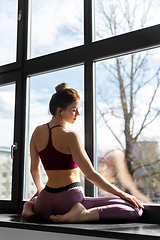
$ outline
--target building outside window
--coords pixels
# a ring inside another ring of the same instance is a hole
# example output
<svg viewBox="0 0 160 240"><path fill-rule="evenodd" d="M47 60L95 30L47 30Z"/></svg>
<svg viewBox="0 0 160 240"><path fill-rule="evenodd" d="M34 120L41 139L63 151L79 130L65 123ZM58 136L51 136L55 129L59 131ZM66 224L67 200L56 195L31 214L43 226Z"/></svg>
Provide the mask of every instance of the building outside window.
<svg viewBox="0 0 160 240"><path fill-rule="evenodd" d="M0 182L0 198L4 199L4 197L7 201L7 199L11 199L11 188L12 178L9 177L12 175L12 170L11 168L12 164L10 156L10 149L4 148L1 147L0 150ZM4 191L5 189L5 193L4 195Z"/></svg>

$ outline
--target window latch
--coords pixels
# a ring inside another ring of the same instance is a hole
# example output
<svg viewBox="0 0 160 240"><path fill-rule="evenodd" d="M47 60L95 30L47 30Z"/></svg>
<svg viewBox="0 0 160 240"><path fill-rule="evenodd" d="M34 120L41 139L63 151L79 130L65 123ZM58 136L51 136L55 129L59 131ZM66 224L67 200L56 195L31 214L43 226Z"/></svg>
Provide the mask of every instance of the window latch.
<svg viewBox="0 0 160 240"><path fill-rule="evenodd" d="M13 154L14 150L17 150L18 148L18 143L15 142L15 144L11 145L11 157L12 161L14 157Z"/></svg>
<svg viewBox="0 0 160 240"><path fill-rule="evenodd" d="M18 14L18 21L21 21L22 19L22 11L20 10Z"/></svg>

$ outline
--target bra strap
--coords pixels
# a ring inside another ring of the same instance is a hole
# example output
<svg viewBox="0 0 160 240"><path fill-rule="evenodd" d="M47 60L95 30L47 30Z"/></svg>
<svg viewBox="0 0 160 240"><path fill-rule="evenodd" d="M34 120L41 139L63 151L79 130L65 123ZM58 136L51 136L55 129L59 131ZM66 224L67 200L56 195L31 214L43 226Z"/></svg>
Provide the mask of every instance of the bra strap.
<svg viewBox="0 0 160 240"><path fill-rule="evenodd" d="M56 125L50 128L51 129L52 129L56 127L64 127L60 125Z"/></svg>
<svg viewBox="0 0 160 240"><path fill-rule="evenodd" d="M64 127L60 125L56 125L50 128L49 125L49 123L47 123L49 129L51 130L56 127Z"/></svg>

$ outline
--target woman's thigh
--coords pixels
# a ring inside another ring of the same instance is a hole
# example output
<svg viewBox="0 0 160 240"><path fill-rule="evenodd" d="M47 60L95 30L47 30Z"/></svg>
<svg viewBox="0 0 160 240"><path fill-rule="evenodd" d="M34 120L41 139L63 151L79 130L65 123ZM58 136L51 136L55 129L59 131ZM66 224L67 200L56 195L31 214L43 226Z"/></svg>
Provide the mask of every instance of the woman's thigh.
<svg viewBox="0 0 160 240"><path fill-rule="evenodd" d="M111 197L100 197L96 198L92 197L88 197L84 198L81 204L87 209L96 207L98 209L99 213L100 220L136 220L141 216L143 212L142 209L141 209L130 202L124 200L118 197L113 197L115 196Z"/></svg>
<svg viewBox="0 0 160 240"><path fill-rule="evenodd" d="M111 205L120 203L121 204L131 204L128 202L126 203L126 201L118 197L114 196L112 197L84 197L84 198L81 203L86 209L102 206Z"/></svg>

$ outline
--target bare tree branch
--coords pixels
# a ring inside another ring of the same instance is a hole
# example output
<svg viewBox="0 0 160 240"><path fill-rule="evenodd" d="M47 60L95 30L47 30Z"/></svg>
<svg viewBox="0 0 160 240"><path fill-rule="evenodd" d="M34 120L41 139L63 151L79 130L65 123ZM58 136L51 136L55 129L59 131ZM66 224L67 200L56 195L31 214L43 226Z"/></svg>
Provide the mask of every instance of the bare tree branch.
<svg viewBox="0 0 160 240"><path fill-rule="evenodd" d="M146 81L141 83L139 83L139 85L137 89L135 90L134 95L136 95L139 90L149 83L154 79L157 74L156 72L156 74Z"/></svg>
<svg viewBox="0 0 160 240"><path fill-rule="evenodd" d="M138 181L143 178L147 177L147 180L150 176L152 180L153 179L152 176L157 174L158 176L160 173L160 171L158 171L156 172L149 173L139 176L141 177L137 178L137 182Z"/></svg>
<svg viewBox="0 0 160 240"><path fill-rule="evenodd" d="M99 108L98 109L98 110L106 125L112 133L115 138L118 142L122 148L124 151L124 149L123 145L114 132L108 124L107 121L104 116L104 112L103 114Z"/></svg>
<svg viewBox="0 0 160 240"><path fill-rule="evenodd" d="M140 165L134 169L134 172L138 171L137 170L142 168L143 167L141 166L146 167L150 166L151 163L150 162L146 163L142 162L143 161L138 161L137 165ZM160 162L160 159L157 160L153 162L152 163L152 164L156 164L156 163Z"/></svg>
<svg viewBox="0 0 160 240"><path fill-rule="evenodd" d="M113 76L114 80L112 82L116 84L116 82L115 79L117 79L117 76L116 76L116 68L112 65L108 63L106 64L104 62L102 62L102 65L107 71L110 72L110 74ZM112 71L112 70L114 70ZM113 72L114 71L114 72Z"/></svg>
<svg viewBox="0 0 160 240"><path fill-rule="evenodd" d="M136 168L134 168L134 172L138 171L137 170L142 168L146 174L150 174L149 173L146 168L146 167L151 166L151 162L145 162L147 161L143 162L145 161L139 159L135 154L134 156L137 162L136 165L137 165L139 166ZM159 162L160 160L160 159L157 160L152 163L155 164ZM134 167L135 165L136 164L133 164Z"/></svg>
<svg viewBox="0 0 160 240"><path fill-rule="evenodd" d="M143 130L145 128L157 118L160 113L160 110L159 110L152 120L148 122L148 123L144 125Z"/></svg>
<svg viewBox="0 0 160 240"><path fill-rule="evenodd" d="M111 18L108 17L107 12L106 14L105 8L102 1L98 1L99 6L100 10L101 14L102 13L105 25L106 25L106 29L110 29L112 35L116 34L113 32L112 24L112 20L111 19L114 15L111 15ZM111 5L110 8L111 10ZM114 14L114 12L112 13Z"/></svg>
<svg viewBox="0 0 160 240"><path fill-rule="evenodd" d="M146 10L145 12L145 7L143 7L143 14L141 20L141 27L145 27L144 26L147 20L148 13L151 7L152 3L152 1L150 1ZM145 4L145 0L143 0L144 6Z"/></svg>
<svg viewBox="0 0 160 240"><path fill-rule="evenodd" d="M136 136L134 138L135 141L137 141L138 137L141 133L142 131L149 123L145 124L146 121L150 112L152 104L154 100L156 94L159 87L160 83L158 76L158 71L157 74L157 85L152 97L148 107L148 110L145 116L140 129ZM159 110L154 119L158 116L160 111ZM150 122L152 122L151 120Z"/></svg>

